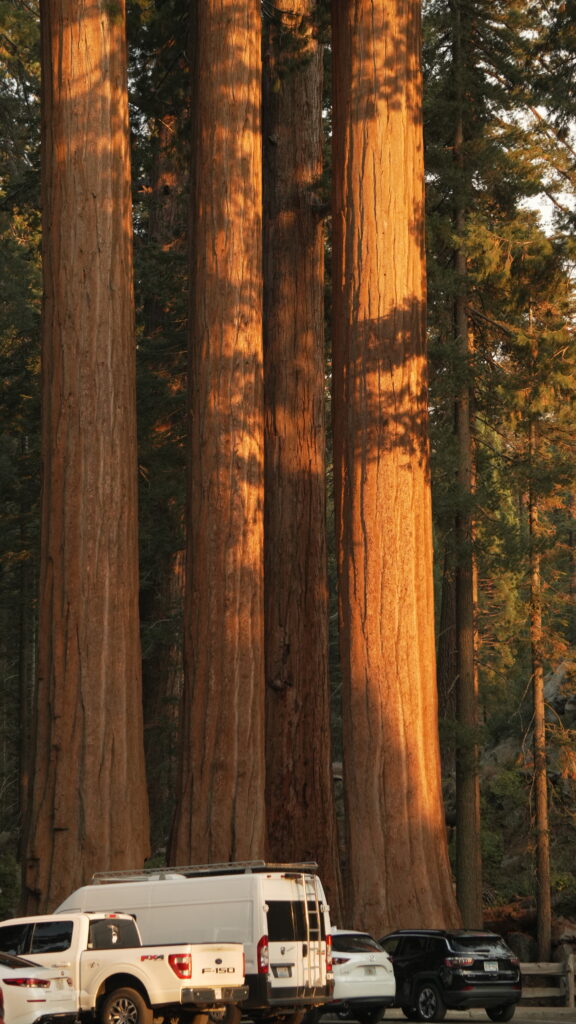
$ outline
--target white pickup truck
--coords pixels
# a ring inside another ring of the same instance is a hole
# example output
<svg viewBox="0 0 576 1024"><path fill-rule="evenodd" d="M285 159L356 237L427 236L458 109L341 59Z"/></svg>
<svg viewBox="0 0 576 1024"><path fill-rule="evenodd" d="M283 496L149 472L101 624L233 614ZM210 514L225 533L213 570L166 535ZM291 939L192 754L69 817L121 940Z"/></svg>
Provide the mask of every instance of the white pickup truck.
<svg viewBox="0 0 576 1024"><path fill-rule="evenodd" d="M94 1018L101 1024L152 1024L153 1018L186 1019L201 1014L223 1015L228 1007L232 1018L239 1019L238 1004L247 998L248 990L244 983L244 955L242 943L212 942L188 944L142 946L136 922L131 915L99 912L50 915L9 919L0 923L0 951L15 953L41 965L65 968L72 977L78 996L78 1015L87 1019Z"/></svg>

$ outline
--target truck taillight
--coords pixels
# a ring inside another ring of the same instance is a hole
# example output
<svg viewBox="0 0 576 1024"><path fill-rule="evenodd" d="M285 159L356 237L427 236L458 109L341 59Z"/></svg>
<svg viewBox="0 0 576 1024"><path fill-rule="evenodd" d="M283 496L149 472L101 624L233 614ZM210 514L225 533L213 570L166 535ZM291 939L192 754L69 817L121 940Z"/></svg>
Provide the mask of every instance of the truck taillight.
<svg viewBox="0 0 576 1024"><path fill-rule="evenodd" d="M51 983L50 980L36 978L34 977L21 977L17 978L3 978L3 984L11 986L30 988L40 988L45 989L50 988Z"/></svg>
<svg viewBox="0 0 576 1024"><path fill-rule="evenodd" d="M332 972L333 963L332 952L332 940L331 935L326 935L326 969L328 973Z"/></svg>
<svg viewBox="0 0 576 1024"><path fill-rule="evenodd" d="M269 970L269 953L268 936L264 935L260 939L257 946L257 961L258 973L264 974L268 974Z"/></svg>
<svg viewBox="0 0 576 1024"><path fill-rule="evenodd" d="M179 979L190 979L192 976L192 958L190 954L169 954L168 958L170 966Z"/></svg>

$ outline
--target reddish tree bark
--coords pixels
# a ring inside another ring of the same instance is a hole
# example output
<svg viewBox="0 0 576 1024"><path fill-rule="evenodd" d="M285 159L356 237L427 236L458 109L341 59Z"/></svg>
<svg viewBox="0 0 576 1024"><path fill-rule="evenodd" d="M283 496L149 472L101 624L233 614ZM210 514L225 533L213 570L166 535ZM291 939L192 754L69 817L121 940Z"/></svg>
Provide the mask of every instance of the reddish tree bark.
<svg viewBox="0 0 576 1024"><path fill-rule="evenodd" d="M143 676L144 735L150 809L152 853L165 849L174 813L180 732L179 708L183 684L182 626L183 616L185 551L176 549L179 541L179 511L173 488L167 487L165 478L156 472L159 463L173 459L183 425L173 409L168 417L163 404L162 416L151 425L148 442L152 451L151 481L146 482L156 497L149 516L156 523L164 523L163 541L152 562L148 560L148 575L140 595L141 624L144 638ZM181 315L173 288L184 289L187 283L173 272L174 264L159 261L159 255L169 258L172 252L185 252L188 205L187 171L175 145L178 123L174 115L167 113L150 124L152 149L151 187L147 197L148 233L141 243L155 255L158 275L163 273L164 295L161 288L147 293L143 310L146 337L152 341L149 363L152 372L173 397L186 392L186 359L181 346L172 342L164 349L162 342L176 335L176 318ZM173 541L168 547L166 535Z"/></svg>
<svg viewBox="0 0 576 1024"><path fill-rule="evenodd" d="M287 0L277 5L264 47L264 163L265 365L265 583L267 711L266 730L266 780L269 856L276 861L317 861L334 916L339 916L340 879L332 772L328 670L328 603L325 480L324 253L323 222L318 208L322 158L322 49L313 36L311 20L315 5L309 0Z"/></svg>
<svg viewBox="0 0 576 1024"><path fill-rule="evenodd" d="M426 378L424 224L420 51L420 6L417 0L344 0L333 6L334 112L334 227L333 250L334 453L343 684L344 770L348 847L348 920L379 935L389 927L454 925L458 920L448 859L440 781L432 578L432 550Z"/></svg>
<svg viewBox="0 0 576 1024"><path fill-rule="evenodd" d="M473 417L473 390L470 378L474 345L473 332L467 316L467 268L466 253L461 240L456 247L454 261L458 284L454 319L455 339L461 361L462 381L456 399L456 433L458 449L458 485L461 504L456 519L457 556L456 563L456 625L458 654L456 776L456 893L464 927L481 928L483 923L478 724L477 615L477 582L475 540L476 527L473 503L476 487L476 456ZM454 193L454 225L456 238L463 239L466 226L465 196L470 192L465 163L464 148L465 68L466 52L463 34L461 4L455 1L452 10L452 43L454 67L456 118L454 138L454 156L459 180Z"/></svg>
<svg viewBox="0 0 576 1024"><path fill-rule="evenodd" d="M148 813L144 765L138 603L136 447L131 201L124 2L112 6L102 0L42 0L43 277L44 291L42 354L42 444L43 474L41 544L39 650L35 756L24 850L24 901L29 912L48 911L74 887L88 881L93 870L139 865L148 853Z"/></svg>
<svg viewBox="0 0 576 1024"><path fill-rule="evenodd" d="M530 549L530 636L532 671L534 723L533 743L534 763L534 816L536 867L537 954L539 960L546 961L550 959L552 922L550 850L550 836L548 806L548 789L546 739L546 714L544 686L541 564L538 497L532 476L537 447L537 428L533 419L529 427L529 458L531 473L528 502ZM537 358L536 344L532 357Z"/></svg>
<svg viewBox="0 0 576 1024"><path fill-rule="evenodd" d="M170 856L172 862L220 862L263 856L265 850L263 560L263 439L261 217L262 200L260 112L261 102L261 18L258 0L208 0L192 6L195 21L194 138L195 169L192 190L190 354L189 385L190 421L190 463L184 641L185 661L182 762Z"/></svg>

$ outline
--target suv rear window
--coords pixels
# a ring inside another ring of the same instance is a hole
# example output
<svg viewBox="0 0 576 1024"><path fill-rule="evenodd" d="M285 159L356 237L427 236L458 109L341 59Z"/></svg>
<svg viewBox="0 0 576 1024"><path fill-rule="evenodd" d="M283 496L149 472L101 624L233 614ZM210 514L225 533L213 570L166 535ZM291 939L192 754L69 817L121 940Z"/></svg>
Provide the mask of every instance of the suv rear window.
<svg viewBox="0 0 576 1024"><path fill-rule="evenodd" d="M332 949L336 952L382 952L382 948L369 934L332 934Z"/></svg>
<svg viewBox="0 0 576 1024"><path fill-rule="evenodd" d="M467 952L472 950L477 953L485 953L494 956L511 956L511 950L499 936L495 935L478 935L474 936L449 936L450 947L456 952Z"/></svg>

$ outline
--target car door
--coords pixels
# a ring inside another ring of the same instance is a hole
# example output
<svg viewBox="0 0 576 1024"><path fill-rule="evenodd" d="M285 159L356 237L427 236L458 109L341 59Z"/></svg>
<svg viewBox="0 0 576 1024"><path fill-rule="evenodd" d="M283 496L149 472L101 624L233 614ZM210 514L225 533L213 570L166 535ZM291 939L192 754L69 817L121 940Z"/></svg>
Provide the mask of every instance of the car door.
<svg viewBox="0 0 576 1024"><path fill-rule="evenodd" d="M62 976L56 983L54 997L57 1001L53 1008L53 1013L76 1012L79 998L78 986L79 981L77 957L73 954L72 947L74 923L61 916L34 923L26 956L31 960L45 967L54 968L56 974ZM67 979L71 979L72 984L69 985Z"/></svg>
<svg viewBox="0 0 576 1024"><path fill-rule="evenodd" d="M323 896L320 892L316 876L295 873L291 878L285 875L279 880L267 879L264 888L266 905L270 966L270 982L272 989L299 990L317 990L326 985L326 932L323 905Z"/></svg>
<svg viewBox="0 0 576 1024"><path fill-rule="evenodd" d="M412 1005L415 982L425 966L427 937L412 935L407 935L401 937L393 951L384 942L384 947L389 954L393 964L396 981L396 1002L405 1005Z"/></svg>

